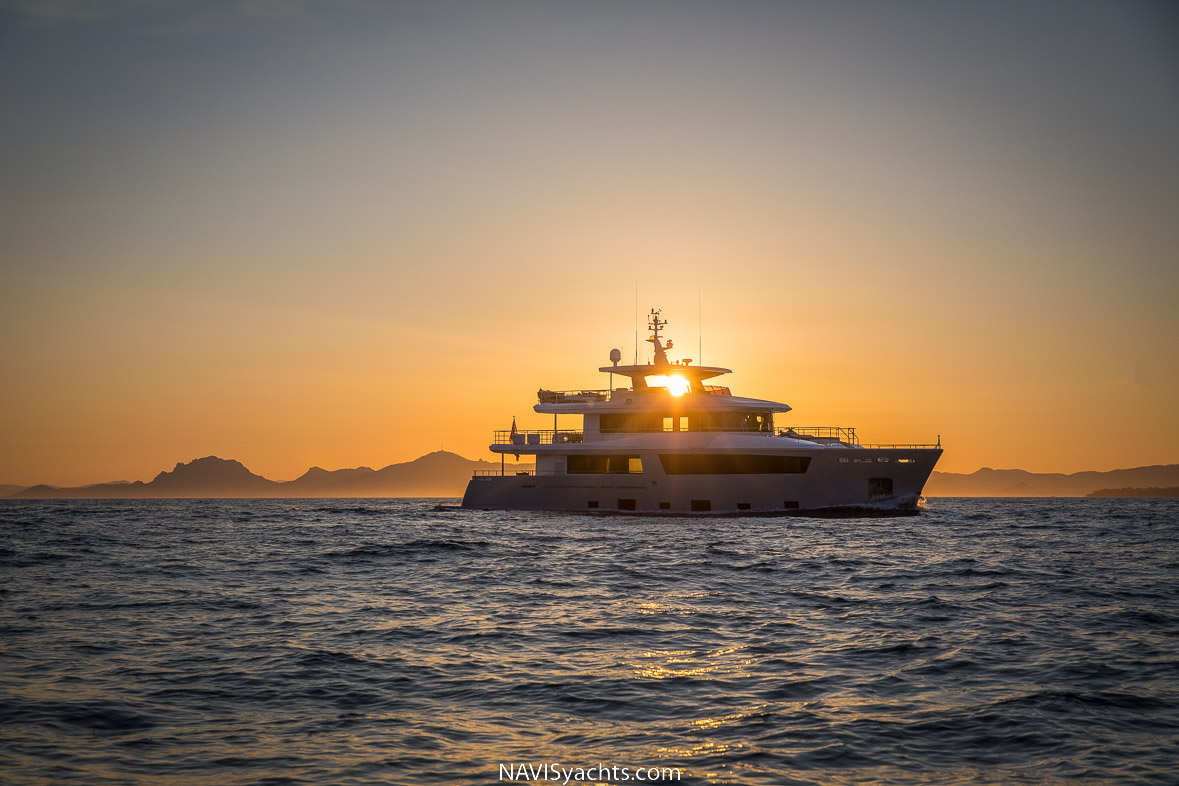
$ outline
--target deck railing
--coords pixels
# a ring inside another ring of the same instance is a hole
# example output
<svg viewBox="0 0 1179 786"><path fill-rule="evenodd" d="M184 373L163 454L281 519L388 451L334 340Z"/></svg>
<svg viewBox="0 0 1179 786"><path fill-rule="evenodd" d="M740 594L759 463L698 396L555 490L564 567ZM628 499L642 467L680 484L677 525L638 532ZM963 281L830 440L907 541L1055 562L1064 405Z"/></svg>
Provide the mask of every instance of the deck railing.
<svg viewBox="0 0 1179 786"><path fill-rule="evenodd" d="M540 389L537 394L538 403L546 404L591 403L608 402L616 398L628 398L636 395L634 390L626 388L617 388L613 390L606 389L588 390L573 390L557 391ZM730 387L716 385L702 385L696 392L702 395L710 395L731 396Z"/></svg>
<svg viewBox="0 0 1179 786"><path fill-rule="evenodd" d="M538 403L545 404L583 403L592 402L605 402L611 399L612 390L578 390L556 391L540 389L538 393ZM625 389L619 389L619 392L631 392Z"/></svg>
<svg viewBox="0 0 1179 786"><path fill-rule="evenodd" d="M838 427L805 427L779 428L773 431L757 429L715 426L684 429L659 427L616 430L602 433L612 434L663 433L682 432L695 433L710 432L759 434L793 438L822 443L840 442L851 445L858 444L854 429ZM584 431L575 430L495 430L494 435L494 445L544 445L578 443L584 442Z"/></svg>
<svg viewBox="0 0 1179 786"><path fill-rule="evenodd" d="M523 445L521 446L578 443L583 442L583 432L568 430L518 430L514 432L510 430L496 430L494 434L494 444L501 445Z"/></svg>
<svg viewBox="0 0 1179 786"><path fill-rule="evenodd" d="M777 427L772 431L753 429L710 427L692 429L652 428L605 432L610 436L622 434L675 433L721 433L754 434L803 440L819 444L839 444L851 447L870 449L925 449L940 448L940 440L935 444L906 443L902 444L861 444L853 427ZM495 445L517 445L523 447L543 445L575 444L584 442L584 432L579 430L497 430L493 437Z"/></svg>
<svg viewBox="0 0 1179 786"><path fill-rule="evenodd" d="M852 445L860 444L853 427L809 427L795 426L793 427L777 427L776 432L777 436L798 439L820 443L833 443L837 442Z"/></svg>

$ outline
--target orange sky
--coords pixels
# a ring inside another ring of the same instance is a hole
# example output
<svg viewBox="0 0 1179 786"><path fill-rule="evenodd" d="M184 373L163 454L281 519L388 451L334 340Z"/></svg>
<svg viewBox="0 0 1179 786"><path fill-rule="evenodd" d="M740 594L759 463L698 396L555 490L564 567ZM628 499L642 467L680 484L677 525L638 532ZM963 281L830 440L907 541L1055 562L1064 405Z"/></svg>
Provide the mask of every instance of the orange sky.
<svg viewBox="0 0 1179 786"><path fill-rule="evenodd" d="M139 4L64 4L2 11L0 241L1 483L68 485L144 478L200 455L234 458L271 479L291 479L310 467L386 466L440 448L485 459L492 429L551 425L531 411L537 388L603 387L610 348L633 354L636 283L641 311L661 307L680 356L697 357L697 297L703 299L704 362L730 367L733 393L786 401L796 409L781 424L855 426L864 442L944 442L943 471L969 472L983 466L1069 472L1177 462L1179 205L1179 49L1144 4L930 11L942 5L827 8L740 4L715 10L667 4L592 10L525 4L300 6L264 17L247 5L202 15L183 2L147 17Z"/></svg>

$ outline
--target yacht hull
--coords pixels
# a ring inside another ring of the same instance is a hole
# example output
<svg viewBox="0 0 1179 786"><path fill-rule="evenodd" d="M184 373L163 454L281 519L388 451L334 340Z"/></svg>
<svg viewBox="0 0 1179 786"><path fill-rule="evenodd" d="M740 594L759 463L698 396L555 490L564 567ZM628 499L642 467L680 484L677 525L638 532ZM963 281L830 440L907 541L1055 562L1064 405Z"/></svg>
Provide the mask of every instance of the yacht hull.
<svg viewBox="0 0 1179 786"><path fill-rule="evenodd" d="M666 474L655 472L616 474L557 474L478 476L469 481L462 503L463 508L484 509L621 512L676 514L788 513L809 511L850 510L885 513L915 511L924 485L942 452L940 448L825 448L811 452L794 450L785 455L810 457L806 471L792 474ZM659 462L644 462L644 466L655 467Z"/></svg>

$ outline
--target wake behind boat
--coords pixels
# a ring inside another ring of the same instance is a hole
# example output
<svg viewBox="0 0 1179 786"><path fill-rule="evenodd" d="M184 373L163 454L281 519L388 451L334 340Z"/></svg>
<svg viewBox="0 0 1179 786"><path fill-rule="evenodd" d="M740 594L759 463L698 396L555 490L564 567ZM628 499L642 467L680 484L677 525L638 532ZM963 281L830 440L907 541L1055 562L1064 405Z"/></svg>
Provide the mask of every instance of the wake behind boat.
<svg viewBox="0 0 1179 786"><path fill-rule="evenodd" d="M573 511L627 511L661 513L770 513L845 510L888 512L915 511L924 485L943 451L938 444L861 445L853 428L776 426L773 418L792 410L784 403L732 395L728 387L705 383L731 371L725 368L693 365L691 359L670 361L660 334L667 324L653 308L648 320L655 357L649 364L623 366L619 349L611 350L612 365L598 371L631 379L630 386L603 390L539 391L535 412L555 415L552 430L496 431L489 450L502 455L500 471L477 471L469 482L462 503L463 508ZM504 454L535 456L535 471L506 474L502 463ZM581 429L557 429L557 416L581 416Z"/></svg>

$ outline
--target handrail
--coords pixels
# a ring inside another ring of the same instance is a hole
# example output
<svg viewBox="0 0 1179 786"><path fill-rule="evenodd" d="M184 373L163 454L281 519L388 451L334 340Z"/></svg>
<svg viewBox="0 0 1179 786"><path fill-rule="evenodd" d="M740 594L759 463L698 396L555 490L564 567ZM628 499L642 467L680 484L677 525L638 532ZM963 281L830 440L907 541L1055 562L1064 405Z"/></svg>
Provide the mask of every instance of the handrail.
<svg viewBox="0 0 1179 786"><path fill-rule="evenodd" d="M602 402L611 401L612 391L607 389L573 390L558 391L541 389L537 391L538 403L545 404ZM631 391L621 389L625 392Z"/></svg>
<svg viewBox="0 0 1179 786"><path fill-rule="evenodd" d="M743 428L727 428L718 426L692 429L654 428L619 430L600 432L604 436L628 434L669 433L728 433L762 435L769 437L796 439L817 444L829 444L868 449L926 449L941 448L940 441L936 444L918 443L872 444L860 444L854 428L846 427L778 427L772 431ZM494 445L515 445L525 447L539 445L570 444L584 443L585 437L584 430L495 430L493 434Z"/></svg>
<svg viewBox="0 0 1179 786"><path fill-rule="evenodd" d="M613 401L615 395L626 397L632 397L643 394L628 388L617 388L612 390L608 389L553 390L541 389L537 391L538 404L601 403ZM731 396L730 388L726 386L714 385L702 385L694 392L699 395ZM658 391L663 388L650 388L648 392Z"/></svg>
<svg viewBox="0 0 1179 786"><path fill-rule="evenodd" d="M808 427L800 426L786 427L782 426L775 429L778 436L816 442L831 441L836 441L851 445L859 445L858 438L853 427L812 426Z"/></svg>
<svg viewBox="0 0 1179 786"><path fill-rule="evenodd" d="M493 438L493 444L500 445L539 445L578 443L582 442L584 435L582 431L566 430L515 430L495 430Z"/></svg>

